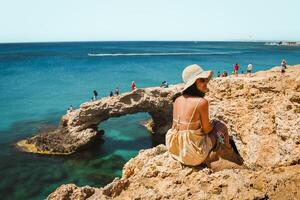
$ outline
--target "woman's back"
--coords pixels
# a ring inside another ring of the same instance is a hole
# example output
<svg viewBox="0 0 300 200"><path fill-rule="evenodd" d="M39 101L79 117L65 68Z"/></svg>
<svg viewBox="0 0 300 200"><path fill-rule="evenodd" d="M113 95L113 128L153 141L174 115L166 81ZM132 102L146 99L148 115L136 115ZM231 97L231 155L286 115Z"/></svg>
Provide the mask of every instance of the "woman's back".
<svg viewBox="0 0 300 200"><path fill-rule="evenodd" d="M171 129L167 132L166 137L166 145L169 151L174 158L187 165L191 165L193 166L198 165L204 161L212 148L213 148L213 144L210 139L208 135L203 132L202 126L201 113L203 113L203 107L207 102L207 100L201 97L193 97L185 95L180 95L175 101L173 105L173 125Z"/></svg>
<svg viewBox="0 0 300 200"><path fill-rule="evenodd" d="M176 99L173 105L173 126L175 126L180 130L186 130L188 129L193 130L200 129L201 127L201 118L200 116L201 106L205 100L204 98L187 96L182 95Z"/></svg>

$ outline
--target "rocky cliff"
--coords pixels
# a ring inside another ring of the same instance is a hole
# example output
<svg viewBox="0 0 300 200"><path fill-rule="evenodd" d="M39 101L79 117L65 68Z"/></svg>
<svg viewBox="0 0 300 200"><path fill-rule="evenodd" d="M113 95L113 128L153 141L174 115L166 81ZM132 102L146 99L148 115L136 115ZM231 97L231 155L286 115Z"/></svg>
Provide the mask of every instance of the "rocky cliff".
<svg viewBox="0 0 300 200"><path fill-rule="evenodd" d="M211 118L217 118L225 122L228 126L229 132L233 137L239 151L245 162L243 167L237 166L223 159L216 161L210 169L204 166L194 167L183 166L169 155L164 144L148 150L141 150L139 155L127 162L123 169L123 175L108 185L102 188L78 187L73 184L63 185L49 195L48 199L184 199L300 199L300 65L289 67L283 76L280 72L280 68L276 67L268 71L259 72L250 77L243 76L235 77L217 78L211 81L209 86L210 91L207 97L210 101Z"/></svg>

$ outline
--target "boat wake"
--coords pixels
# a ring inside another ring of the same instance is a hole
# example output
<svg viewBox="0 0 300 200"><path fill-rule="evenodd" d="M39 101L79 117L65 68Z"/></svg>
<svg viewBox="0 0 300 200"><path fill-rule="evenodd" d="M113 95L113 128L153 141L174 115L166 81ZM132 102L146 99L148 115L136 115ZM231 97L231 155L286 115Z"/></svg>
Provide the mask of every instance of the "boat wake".
<svg viewBox="0 0 300 200"><path fill-rule="evenodd" d="M102 53L88 53L88 56L101 57L105 57L122 56L171 56L178 55L176 56L193 55L224 55L237 54L244 53L246 52L237 51L235 52L216 52L212 53L198 52L174 52L170 53L166 52L160 53L114 53L110 54Z"/></svg>

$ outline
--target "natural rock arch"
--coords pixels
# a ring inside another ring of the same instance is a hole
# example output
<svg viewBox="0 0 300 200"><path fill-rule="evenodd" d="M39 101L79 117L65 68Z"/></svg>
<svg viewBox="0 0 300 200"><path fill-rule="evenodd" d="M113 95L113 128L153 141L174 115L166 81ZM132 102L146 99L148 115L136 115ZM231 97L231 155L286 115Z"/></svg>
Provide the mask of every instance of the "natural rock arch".
<svg viewBox="0 0 300 200"><path fill-rule="evenodd" d="M152 122L151 129L155 135L164 135L171 126L172 121L172 99L175 93L179 92L182 86L180 85L175 85L175 86L168 88L155 87L142 89L137 89L131 92L124 93L118 96L106 97L96 101L84 103L80 105L80 108L73 111L62 116L58 129L54 131L42 134L39 134L29 139L18 142L17 146L26 151L30 152L46 154L70 154L75 152L86 146L102 135L97 129L98 125L102 122L114 117L119 117L124 115L142 112L147 112L152 118L153 124Z"/></svg>

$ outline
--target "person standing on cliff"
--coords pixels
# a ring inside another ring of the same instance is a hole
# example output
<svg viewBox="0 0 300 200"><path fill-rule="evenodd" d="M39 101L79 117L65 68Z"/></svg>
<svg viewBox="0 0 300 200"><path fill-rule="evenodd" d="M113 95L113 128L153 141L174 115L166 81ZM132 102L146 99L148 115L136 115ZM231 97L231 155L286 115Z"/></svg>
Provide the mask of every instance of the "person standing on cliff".
<svg viewBox="0 0 300 200"><path fill-rule="evenodd" d="M133 92L136 88L136 85L134 81L133 80L131 86Z"/></svg>
<svg viewBox="0 0 300 200"><path fill-rule="evenodd" d="M247 67L247 75L248 73L251 77L253 67L252 63L249 63Z"/></svg>
<svg viewBox="0 0 300 200"><path fill-rule="evenodd" d="M117 86L115 89L115 95L118 96L119 94L119 88Z"/></svg>
<svg viewBox="0 0 300 200"><path fill-rule="evenodd" d="M234 67L234 73L237 77L238 74L239 66L237 62Z"/></svg>
<svg viewBox="0 0 300 200"><path fill-rule="evenodd" d="M282 74L285 73L285 69L287 69L287 63L285 59L283 59L281 63L281 72Z"/></svg>
<svg viewBox="0 0 300 200"><path fill-rule="evenodd" d="M93 90L93 99L94 101L97 100L98 94L96 90Z"/></svg>
<svg viewBox="0 0 300 200"><path fill-rule="evenodd" d="M185 68L182 73L182 78L185 84L183 90L174 97L173 110L173 121L172 128L167 131L166 138L166 146L171 156L183 164L191 166L196 166L204 163L210 166L211 163L221 158L234 162L240 165L243 163L243 160L231 145L226 125L221 121L209 119L209 104L208 99L204 98L205 94L208 90L207 85L212 75L212 71L204 71L199 65L193 64Z"/></svg>

